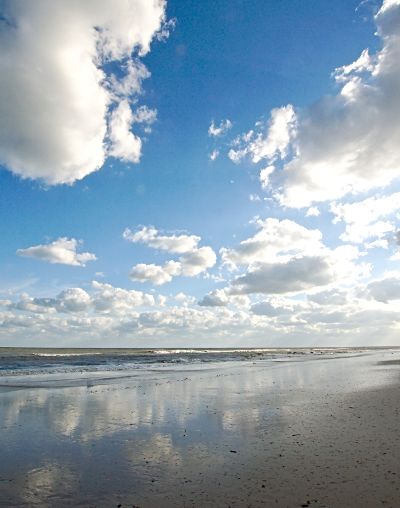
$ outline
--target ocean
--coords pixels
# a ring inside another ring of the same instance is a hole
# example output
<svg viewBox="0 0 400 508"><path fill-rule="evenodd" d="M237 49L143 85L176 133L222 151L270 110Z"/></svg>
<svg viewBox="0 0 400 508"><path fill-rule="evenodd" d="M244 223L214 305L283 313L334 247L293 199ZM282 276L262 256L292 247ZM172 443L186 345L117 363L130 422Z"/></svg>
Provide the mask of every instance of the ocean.
<svg viewBox="0 0 400 508"><path fill-rule="evenodd" d="M85 373L116 372L150 368L157 369L176 367L180 369L197 366L199 369L202 365L219 364L226 362L261 361L280 361L303 357L309 358L313 355L322 355L326 356L361 353L375 348L350 348L318 347L316 348L214 348L176 349L171 348L161 349L142 349L128 348L124 349L86 348L0 348L0 377L4 376L43 375L69 373Z"/></svg>

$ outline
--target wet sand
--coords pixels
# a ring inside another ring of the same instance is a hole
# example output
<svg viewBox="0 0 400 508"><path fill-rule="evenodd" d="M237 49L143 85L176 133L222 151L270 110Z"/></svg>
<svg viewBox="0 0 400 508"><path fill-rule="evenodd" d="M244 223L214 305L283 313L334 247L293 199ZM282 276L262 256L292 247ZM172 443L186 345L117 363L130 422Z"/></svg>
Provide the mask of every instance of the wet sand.
<svg viewBox="0 0 400 508"><path fill-rule="evenodd" d="M400 507L400 354L384 351L337 358L301 358L283 362L246 362L185 369L170 368L148 371L121 379L56 381L46 378L37 383L20 379L0 389L0 506L167 507L333 507Z"/></svg>

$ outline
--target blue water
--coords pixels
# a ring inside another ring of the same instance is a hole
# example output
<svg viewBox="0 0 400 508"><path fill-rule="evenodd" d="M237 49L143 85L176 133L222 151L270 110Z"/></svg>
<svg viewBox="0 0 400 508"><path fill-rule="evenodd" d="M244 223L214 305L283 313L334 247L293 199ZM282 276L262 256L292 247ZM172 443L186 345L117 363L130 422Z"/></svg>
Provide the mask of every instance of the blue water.
<svg viewBox="0 0 400 508"><path fill-rule="evenodd" d="M88 372L119 371L162 366L203 364L213 362L273 360L281 360L297 358L302 356L321 355L354 354L361 351L366 351L366 348L300 348L214 349L93 349L27 348L0 348L0 376L27 375L61 373Z"/></svg>

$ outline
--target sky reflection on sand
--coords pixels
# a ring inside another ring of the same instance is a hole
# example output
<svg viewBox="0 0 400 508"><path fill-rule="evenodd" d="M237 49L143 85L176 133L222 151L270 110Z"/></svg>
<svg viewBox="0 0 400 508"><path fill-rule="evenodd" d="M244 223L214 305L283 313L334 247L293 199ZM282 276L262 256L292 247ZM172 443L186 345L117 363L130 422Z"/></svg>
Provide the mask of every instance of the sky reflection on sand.
<svg viewBox="0 0 400 508"><path fill-rule="evenodd" d="M101 497L106 507L120 498L148 507L148 495L153 500L171 495L171 481L182 494L196 472L197 488L210 488L218 480L221 484L239 459L242 465L251 460L254 450L272 453L276 442L289 432L294 420L305 411L311 395L322 401L338 393L345 393L394 380L397 371L371 366L373 360L387 358L390 352L358 357L281 363L258 362L217 370L161 372L112 384L63 388L50 388L22 389L0 392L0 446L3 458L0 467L1 485L4 489L3 499L9 506L34 505L58 506L77 503L80 499L84 505Z"/></svg>

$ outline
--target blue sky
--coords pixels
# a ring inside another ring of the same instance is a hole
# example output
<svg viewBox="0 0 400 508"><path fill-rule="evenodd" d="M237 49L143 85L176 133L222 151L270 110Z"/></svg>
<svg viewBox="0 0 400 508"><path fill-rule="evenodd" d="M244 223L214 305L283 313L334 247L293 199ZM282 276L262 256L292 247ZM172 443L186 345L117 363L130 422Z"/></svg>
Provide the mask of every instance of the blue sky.
<svg viewBox="0 0 400 508"><path fill-rule="evenodd" d="M207 2L147 1L115 2L75 2L71 1L1 2L0 39L2 45L0 89L0 255L2 271L0 286L0 345L75 346L235 346L397 343L399 324L395 311L400 295L398 216L400 151L397 146L400 72L397 59L399 2L253 2L235 1Z"/></svg>

